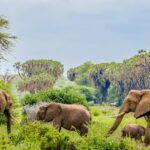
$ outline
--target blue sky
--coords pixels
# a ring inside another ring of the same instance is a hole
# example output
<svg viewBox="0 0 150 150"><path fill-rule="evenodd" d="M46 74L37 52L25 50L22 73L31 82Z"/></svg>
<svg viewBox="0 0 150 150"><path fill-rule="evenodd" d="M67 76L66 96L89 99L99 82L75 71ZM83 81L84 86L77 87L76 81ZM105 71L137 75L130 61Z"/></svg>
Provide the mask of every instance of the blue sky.
<svg viewBox="0 0 150 150"><path fill-rule="evenodd" d="M138 49L143 49L150 50L150 43L149 39L150 33L150 0L76 0L0 0L0 14L6 16L10 21L11 25L10 32L17 35L18 39L16 41L12 52L7 56L8 62L4 62L1 72L5 72L6 68L13 71L13 64L18 61L23 62L30 59L38 59L43 58L57 60L63 63L66 71L71 67L75 67L87 61L91 61L94 63L117 61L117 62L130 57L137 53Z"/></svg>

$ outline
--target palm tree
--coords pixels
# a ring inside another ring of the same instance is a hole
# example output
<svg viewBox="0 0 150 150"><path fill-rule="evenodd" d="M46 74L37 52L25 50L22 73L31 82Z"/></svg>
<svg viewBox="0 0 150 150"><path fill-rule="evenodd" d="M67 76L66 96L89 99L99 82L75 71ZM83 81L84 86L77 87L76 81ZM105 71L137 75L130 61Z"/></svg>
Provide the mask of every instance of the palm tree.
<svg viewBox="0 0 150 150"><path fill-rule="evenodd" d="M9 21L5 18L1 16L0 17L0 59L4 59L3 55L7 52L9 51L10 47L14 46L13 45L12 40L16 38L16 37L6 32L6 31L9 27Z"/></svg>

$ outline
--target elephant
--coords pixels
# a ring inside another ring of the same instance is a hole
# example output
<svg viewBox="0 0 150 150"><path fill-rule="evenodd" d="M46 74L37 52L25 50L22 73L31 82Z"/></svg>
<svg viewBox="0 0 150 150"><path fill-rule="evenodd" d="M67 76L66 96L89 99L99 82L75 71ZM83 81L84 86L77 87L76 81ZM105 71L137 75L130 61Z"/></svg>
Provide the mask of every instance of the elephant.
<svg viewBox="0 0 150 150"><path fill-rule="evenodd" d="M76 104L68 104L54 103L50 103L39 107L39 111L38 111L36 119L38 120L42 120L44 122L53 122L53 126L58 129L59 129L59 133L61 131L61 127L62 127L68 130L72 130L75 128L80 131L80 135L86 135L88 132L88 128L87 126L89 122L90 124L91 119L91 115L87 109L84 106Z"/></svg>
<svg viewBox="0 0 150 150"><path fill-rule="evenodd" d="M126 124L121 131L122 134L120 135L123 137L128 137L132 138L136 140L141 140L142 142L142 136L146 135L145 134L145 127L142 126L137 124Z"/></svg>
<svg viewBox="0 0 150 150"><path fill-rule="evenodd" d="M108 136L114 132L121 122L125 114L129 113L130 112L134 112L134 117L137 119L143 117L145 117L147 122L147 128L146 126L144 141L145 145L150 145L150 89L146 89L142 90L130 90L128 94L125 98L121 107L119 111L119 114L114 117L117 117L114 123L108 132L107 135Z"/></svg>
<svg viewBox="0 0 150 150"><path fill-rule="evenodd" d="M6 117L7 121L7 132L10 133L11 131L11 117L12 119L11 111L12 103L12 99L7 93L2 90L0 90L0 112L4 113Z"/></svg>
<svg viewBox="0 0 150 150"><path fill-rule="evenodd" d="M23 111L25 116L24 120L22 120L22 123L27 123L29 121L35 121L36 120L36 116L40 106L48 104L47 102L42 102L37 104L31 105L26 105L23 107Z"/></svg>

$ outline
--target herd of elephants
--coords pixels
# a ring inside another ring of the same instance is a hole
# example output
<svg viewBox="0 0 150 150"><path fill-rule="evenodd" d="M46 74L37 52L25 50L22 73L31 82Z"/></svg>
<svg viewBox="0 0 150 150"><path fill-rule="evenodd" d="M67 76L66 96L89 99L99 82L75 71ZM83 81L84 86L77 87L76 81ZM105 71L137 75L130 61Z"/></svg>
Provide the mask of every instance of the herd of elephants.
<svg viewBox="0 0 150 150"><path fill-rule="evenodd" d="M146 89L144 90L131 90L125 98L121 107L114 123L108 132L106 136L108 137L109 136L114 132L121 122L125 114L129 113L130 112L134 112L134 117L137 119L142 117L146 117L145 118L147 122L147 127L145 128L142 126L135 124L126 124L122 130L122 137L128 136L137 140L141 140L141 137L144 136L144 141L145 145L150 145L150 89ZM90 113L84 106L76 104L68 104L54 103L50 103L48 104L44 104L40 106L36 115L36 119L41 121L42 122L48 122L52 121L55 128L56 127L60 132L62 127L71 131L72 127L77 129L78 130L79 130L81 136L87 134L88 132L88 128L87 124L89 124L91 120L91 115ZM4 113L7 119L7 130L9 134L11 131L11 119L13 119L14 118L11 113L12 102L11 97L5 92L6 91L0 90L0 111Z"/></svg>

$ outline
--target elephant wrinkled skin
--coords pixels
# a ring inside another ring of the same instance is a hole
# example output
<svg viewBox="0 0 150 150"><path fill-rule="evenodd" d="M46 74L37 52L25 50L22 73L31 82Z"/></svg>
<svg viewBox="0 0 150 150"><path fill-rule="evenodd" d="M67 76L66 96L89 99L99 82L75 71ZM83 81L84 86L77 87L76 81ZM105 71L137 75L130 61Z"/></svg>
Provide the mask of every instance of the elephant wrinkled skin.
<svg viewBox="0 0 150 150"><path fill-rule="evenodd" d="M150 145L150 89L145 89L147 90L133 90L129 91L128 95L125 98L121 107L119 111L119 113L116 119L116 120L110 130L108 131L107 136L108 136L114 132L119 125L123 118L125 114L130 112L134 112L134 117L137 119L143 117L145 117L147 121L147 127L145 133L144 143L147 145Z"/></svg>
<svg viewBox="0 0 150 150"><path fill-rule="evenodd" d="M43 120L44 122L48 122L52 121L54 126L55 127L59 129L60 132L61 128L62 127L66 129L71 130L74 128L75 128L80 131L80 135L86 135L88 131L88 129L87 125L90 121L91 120L91 116L87 109L83 106L82 105L70 104L53 103L49 103L51 104L44 105L40 107L38 112L37 115L36 119L39 120Z"/></svg>

